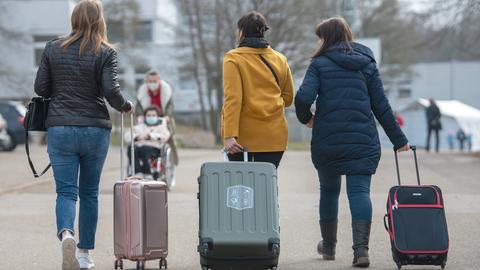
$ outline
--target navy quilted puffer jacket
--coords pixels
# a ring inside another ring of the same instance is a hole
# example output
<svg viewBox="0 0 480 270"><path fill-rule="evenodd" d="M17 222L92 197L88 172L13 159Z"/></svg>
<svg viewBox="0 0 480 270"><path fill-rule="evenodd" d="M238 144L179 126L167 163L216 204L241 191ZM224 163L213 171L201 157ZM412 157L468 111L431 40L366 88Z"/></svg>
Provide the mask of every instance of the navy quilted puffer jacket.
<svg viewBox="0 0 480 270"><path fill-rule="evenodd" d="M296 95L295 102L297 117L305 125L312 117L310 110L311 105L316 101L316 110L311 145L312 160L317 169L326 173L341 175L374 174L378 165L381 154L380 144L375 119L376 118L383 128L396 149L409 143L396 121L390 105L384 93L383 85L371 50L363 45L355 43L344 43L336 46L312 61L308 69L304 80Z"/></svg>

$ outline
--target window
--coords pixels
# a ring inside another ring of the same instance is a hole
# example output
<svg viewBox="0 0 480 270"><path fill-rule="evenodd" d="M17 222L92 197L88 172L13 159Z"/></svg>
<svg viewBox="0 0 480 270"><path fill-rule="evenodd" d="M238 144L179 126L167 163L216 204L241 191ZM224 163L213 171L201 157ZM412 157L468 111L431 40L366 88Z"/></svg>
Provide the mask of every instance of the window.
<svg viewBox="0 0 480 270"><path fill-rule="evenodd" d="M401 88L400 88L398 92L398 98L410 98L411 96L411 89Z"/></svg>
<svg viewBox="0 0 480 270"><path fill-rule="evenodd" d="M129 25L124 22L120 21L110 21L107 23L108 35L109 41L116 43L124 42L127 37L128 33L133 33L133 38L138 42L149 42L153 41L153 21L141 21L135 24L133 28ZM133 29L130 32L129 29Z"/></svg>
<svg viewBox="0 0 480 270"><path fill-rule="evenodd" d="M143 21L138 23L137 23L135 31L135 39L138 43L138 41L143 42L149 42L153 41L153 25L152 21Z"/></svg>
<svg viewBox="0 0 480 270"><path fill-rule="evenodd" d="M35 48L35 52L34 50L35 56L35 66L39 66L39 65L41 61L42 56L44 49L42 48Z"/></svg>
<svg viewBox="0 0 480 270"><path fill-rule="evenodd" d="M139 89L140 86L144 83L144 79L137 78L135 81L135 89Z"/></svg>
<svg viewBox="0 0 480 270"><path fill-rule="evenodd" d="M118 21L109 21L107 24L108 34L108 38L110 42L114 42L114 43L123 41L125 38L124 30L123 27L123 23Z"/></svg>
<svg viewBox="0 0 480 270"><path fill-rule="evenodd" d="M35 66L39 66L44 48L47 42L58 37L58 36L54 34L48 35L50 34L46 34L42 35L34 35L33 38L34 44L33 42L34 48L34 64Z"/></svg>
<svg viewBox="0 0 480 270"><path fill-rule="evenodd" d="M197 86L195 80L191 77L181 77L179 81L179 90L193 90L197 89Z"/></svg>
<svg viewBox="0 0 480 270"><path fill-rule="evenodd" d="M151 68L145 65L139 65L141 66L136 66L135 69L135 73L141 75L143 75L147 73L150 69Z"/></svg>
<svg viewBox="0 0 480 270"><path fill-rule="evenodd" d="M40 42L46 42L54 39L58 37L55 35L37 35L33 37L35 43Z"/></svg>

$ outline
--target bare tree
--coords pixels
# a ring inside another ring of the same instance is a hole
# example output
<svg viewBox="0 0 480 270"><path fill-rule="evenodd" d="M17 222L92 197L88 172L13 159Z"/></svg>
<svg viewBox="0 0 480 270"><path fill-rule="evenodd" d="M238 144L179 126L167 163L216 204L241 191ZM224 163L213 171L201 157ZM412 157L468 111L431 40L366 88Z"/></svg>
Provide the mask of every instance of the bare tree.
<svg viewBox="0 0 480 270"><path fill-rule="evenodd" d="M144 65L145 61L145 55L138 54L137 48L142 48L145 44L137 40L136 34L140 25L140 5L137 0L108 0L104 5L105 15L110 34L114 32L119 40L114 40L115 44L121 53L121 57L126 61L120 61L121 67L126 68L125 64L140 66ZM126 89L133 93L135 92L135 82L130 82L124 81Z"/></svg>
<svg viewBox="0 0 480 270"><path fill-rule="evenodd" d="M200 112L201 123L203 130L208 130L206 115L206 110L204 100L204 86L202 82L202 78L199 64L200 62L197 45L196 38L194 30L195 23L193 19L193 12L191 7L188 3L184 3L183 9L187 16L186 16L188 24L188 41L187 45L191 48L192 61L188 62L184 65L186 70L189 68L194 77L198 95L199 99L200 107L201 111Z"/></svg>
<svg viewBox="0 0 480 270"><path fill-rule="evenodd" d="M415 50L429 45L435 39L433 35L428 38L422 37L425 33L419 30L419 26L421 18L406 10L398 0L383 0L378 3L374 0L368 0L362 2L360 6L361 12L361 23L359 33L356 33L361 37L377 37L381 39L382 47L382 62L386 64L383 68L383 75L390 79L410 73L410 67L416 60Z"/></svg>
<svg viewBox="0 0 480 270"><path fill-rule="evenodd" d="M215 136L217 143L221 143L220 132L220 110L223 104L222 62L224 54L236 46L236 40L235 33L237 20L244 14L252 10L256 10L266 15L271 29L266 36L272 47L285 54L290 60L290 65L293 71L302 71L306 67L316 45L314 33L315 23L320 20L322 14L328 15L328 1L303 0L294 5L288 0L209 0L205 1L187 0L178 0L177 4L182 17L186 22L180 24L178 31L180 37L188 37L188 41L179 41L183 44L189 44L192 57L185 57L187 66L194 66L190 69L196 81L199 95L203 95L202 85L205 85L208 99L208 105L205 109L209 114L210 130ZM189 29L185 30L183 25L187 25ZM191 63L192 59L196 63Z"/></svg>
<svg viewBox="0 0 480 270"><path fill-rule="evenodd" d="M480 50L477 45L480 40L480 33L477 26L480 22L480 1L476 0L431 0L429 8L422 12L416 14L417 17L422 18L422 21L418 22L417 27L421 27L426 34L423 35L426 46L421 47L416 50L417 59L431 61L467 60L480 59Z"/></svg>

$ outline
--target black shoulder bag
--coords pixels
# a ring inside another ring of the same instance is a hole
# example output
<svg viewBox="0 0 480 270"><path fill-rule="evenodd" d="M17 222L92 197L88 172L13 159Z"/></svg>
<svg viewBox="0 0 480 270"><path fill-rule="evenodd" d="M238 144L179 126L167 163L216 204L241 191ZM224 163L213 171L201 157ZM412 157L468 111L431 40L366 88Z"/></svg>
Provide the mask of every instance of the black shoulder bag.
<svg viewBox="0 0 480 270"><path fill-rule="evenodd" d="M24 120L25 136L26 140L25 143L25 147L30 167L33 173L35 178L37 178L45 174L51 166L51 162L39 175L34 167L33 163L30 157L29 144L29 131L40 131L44 132L47 130L45 124L47 118L48 110L50 99L45 98L41 97L33 97L29 104L28 103L27 112Z"/></svg>
<svg viewBox="0 0 480 270"><path fill-rule="evenodd" d="M259 56L264 64L267 66L272 73L276 81L277 85L281 88L278 77L271 64L261 55L259 55Z"/></svg>

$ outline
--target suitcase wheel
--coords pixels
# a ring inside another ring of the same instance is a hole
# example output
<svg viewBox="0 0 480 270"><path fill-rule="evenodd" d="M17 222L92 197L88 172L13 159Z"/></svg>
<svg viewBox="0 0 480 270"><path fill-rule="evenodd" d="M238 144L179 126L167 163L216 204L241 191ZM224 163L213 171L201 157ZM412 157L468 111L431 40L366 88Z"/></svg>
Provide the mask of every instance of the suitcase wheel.
<svg viewBox="0 0 480 270"><path fill-rule="evenodd" d="M165 259L161 259L159 262L159 269L167 269L167 260Z"/></svg>
<svg viewBox="0 0 480 270"><path fill-rule="evenodd" d="M274 256L278 256L279 254L279 252L280 248L278 244L274 244L272 247L272 252ZM276 270L274 269L272 268L272 270Z"/></svg>
<svg viewBox="0 0 480 270"><path fill-rule="evenodd" d="M208 270L210 269L206 266L202 266L202 270Z"/></svg>
<svg viewBox="0 0 480 270"><path fill-rule="evenodd" d="M446 261L441 264L441 269L445 269L446 265Z"/></svg>
<svg viewBox="0 0 480 270"><path fill-rule="evenodd" d="M117 269L123 269L123 260L121 259L119 259L115 261L115 263L114 268Z"/></svg>
<svg viewBox="0 0 480 270"><path fill-rule="evenodd" d="M144 270L145 268L145 261L137 261L137 264L136 269L139 270Z"/></svg>
<svg viewBox="0 0 480 270"><path fill-rule="evenodd" d="M274 266L270 269L273 270L277 270L278 269L277 266Z"/></svg>
<svg viewBox="0 0 480 270"><path fill-rule="evenodd" d="M397 268L400 270L402 268L402 264L400 262L396 262Z"/></svg>

